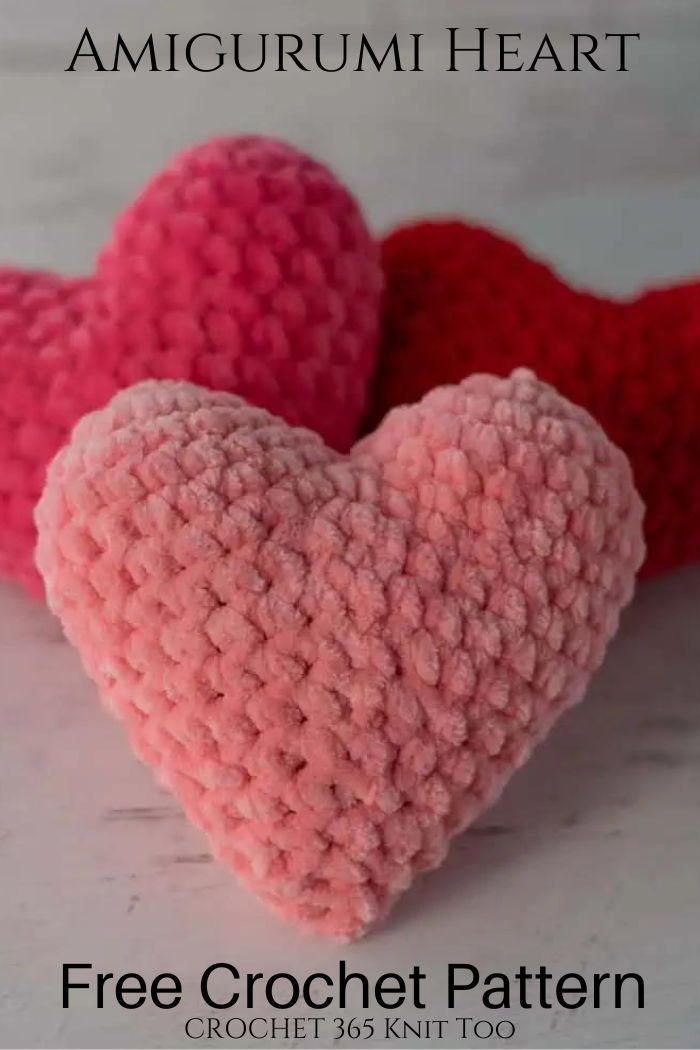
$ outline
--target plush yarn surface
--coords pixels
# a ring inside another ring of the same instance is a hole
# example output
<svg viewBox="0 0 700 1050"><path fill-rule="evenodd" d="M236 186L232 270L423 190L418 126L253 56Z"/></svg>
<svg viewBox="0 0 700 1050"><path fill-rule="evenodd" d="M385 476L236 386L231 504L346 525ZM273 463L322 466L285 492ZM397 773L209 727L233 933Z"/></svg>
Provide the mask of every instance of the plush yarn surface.
<svg viewBox="0 0 700 1050"><path fill-rule="evenodd" d="M378 919L418 872L441 863L451 837L489 804L563 709L581 696L614 631L643 556L641 508L627 460L585 412L523 370L504 380L483 374L432 392L417 405L398 409L345 457L329 449L318 435L284 422L234 396L168 381L139 384L78 424L70 443L53 461L38 510L38 558L49 600L111 711L123 721L135 750L179 797L191 819L207 831L214 852L281 913L305 927L340 937L357 936Z"/></svg>
<svg viewBox="0 0 700 1050"><path fill-rule="evenodd" d="M0 270L0 573L17 578L37 592L41 585L32 560L35 537L32 515L48 462L82 414L106 403L116 391L144 378L179 378L238 393L295 423L314 427L335 447L346 449L355 436L375 358L381 278L378 251L351 196L327 169L290 146L261 137L217 138L178 156L122 215L91 279L74 279L7 268Z"/></svg>
<svg viewBox="0 0 700 1050"><path fill-rule="evenodd" d="M417 398L437 384L454 382L470 371L486 370L507 375L514 366L529 366L573 401L587 408L631 460L637 485L648 510L645 524L648 556L643 572L649 575L700 557L700 425L697 418L700 393L700 282L651 290L630 301L616 301L569 288L549 267L529 257L514 243L485 229L454 222L422 222L396 231L383 242L383 259L387 284L385 341L382 349L370 425L392 407Z"/></svg>

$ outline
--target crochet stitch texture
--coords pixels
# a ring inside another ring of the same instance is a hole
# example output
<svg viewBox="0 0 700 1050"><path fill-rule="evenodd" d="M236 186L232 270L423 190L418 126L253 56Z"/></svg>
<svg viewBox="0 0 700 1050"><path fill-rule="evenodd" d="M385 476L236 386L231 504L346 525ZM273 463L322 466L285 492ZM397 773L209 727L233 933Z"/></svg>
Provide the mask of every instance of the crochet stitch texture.
<svg viewBox="0 0 700 1050"><path fill-rule="evenodd" d="M700 281L648 291L629 301L616 301L570 288L547 266L529 257L514 243L485 229L458 222L420 222L392 232L383 242L383 260L387 282L384 338L370 416L371 426L393 406L418 398L435 385L458 381L466 372L486 370L507 375L514 366L529 366L574 402L588 409L631 460L637 485L648 510L645 523L648 557L642 573L649 575L700 558L700 486L697 482L700 447L698 400L700 396Z"/></svg>
<svg viewBox="0 0 700 1050"><path fill-rule="evenodd" d="M375 357L381 282L379 253L350 194L325 167L289 146L265 138L248 137L215 139L185 151L157 176L120 218L91 278L74 279L7 268L0 272L0 573L17 579L39 594L42 588L33 563L33 509L41 491L46 466L82 414L103 405L118 390L146 378L180 378L235 392L295 423L314 427L334 446L345 449L354 439Z"/></svg>
<svg viewBox="0 0 700 1050"><path fill-rule="evenodd" d="M209 836L213 851L280 913L307 928L342 938L358 935L382 915L418 872L441 863L451 838L489 804L564 708L581 697L616 628L643 556L642 511L627 460L586 413L522 369L505 380L482 374L432 392L416 405L398 409L345 457L329 449L318 435L289 425L234 396L174 382L146 382L117 395L106 408L83 419L51 466L38 510L38 558L49 600L111 711L124 723L132 744Z"/></svg>

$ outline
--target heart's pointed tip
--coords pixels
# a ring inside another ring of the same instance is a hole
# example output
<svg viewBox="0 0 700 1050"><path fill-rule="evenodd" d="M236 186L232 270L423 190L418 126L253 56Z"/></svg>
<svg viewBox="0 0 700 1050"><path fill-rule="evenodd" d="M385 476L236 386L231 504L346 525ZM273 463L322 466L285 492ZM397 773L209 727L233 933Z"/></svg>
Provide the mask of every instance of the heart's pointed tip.
<svg viewBox="0 0 700 1050"><path fill-rule="evenodd" d="M365 922L359 919L348 922L340 920L336 922L324 923L307 922L297 919L292 921L305 935L342 946L355 944L367 938L375 928L374 922Z"/></svg>
<svg viewBox="0 0 700 1050"><path fill-rule="evenodd" d="M366 922L359 920L348 925L341 923L337 926L319 927L312 925L306 928L306 932L317 938L321 938L341 946L349 946L366 940L376 929L374 922Z"/></svg>
<svg viewBox="0 0 700 1050"><path fill-rule="evenodd" d="M265 891L262 887L249 884L248 888L266 903L272 913L310 940L330 942L340 945L350 945L365 939L375 931L381 919L377 918L368 919L344 908L341 902L329 908L325 913L309 915L308 911Z"/></svg>

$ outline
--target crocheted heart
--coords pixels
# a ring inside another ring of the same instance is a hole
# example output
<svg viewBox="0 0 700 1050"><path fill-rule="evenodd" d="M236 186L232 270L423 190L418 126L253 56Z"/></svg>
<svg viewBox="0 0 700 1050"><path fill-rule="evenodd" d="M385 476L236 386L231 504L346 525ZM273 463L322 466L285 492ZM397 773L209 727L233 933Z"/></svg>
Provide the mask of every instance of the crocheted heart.
<svg viewBox="0 0 700 1050"><path fill-rule="evenodd" d="M398 230L384 241L383 257L388 287L386 299L386 331L371 416L376 421L392 406L415 399L435 385L455 381L474 369L506 374L517 365L529 366L573 401L586 407L630 457L639 490L647 506L646 531L648 557L643 572L648 575L700 557L700 486L697 481L700 458L700 430L697 407L700 392L700 282L649 291L630 301L615 301L569 288L549 267L529 257L513 243L489 231L457 222L424 222Z"/></svg>
<svg viewBox="0 0 700 1050"><path fill-rule="evenodd" d="M316 434L289 425L238 398L172 382L146 383L117 395L108 407L82 420L51 466L38 511L38 559L49 599L110 709L123 721L133 745L210 837L213 850L279 912L307 927L344 938L362 933L419 873L442 862L450 837L488 805L563 708L580 697L613 634L643 555L640 507L627 461L589 416L523 370L506 379L478 375L394 412L346 457L330 450Z"/></svg>
<svg viewBox="0 0 700 1050"><path fill-rule="evenodd" d="M106 403L114 392L144 378L178 377L239 393L294 423L313 426L335 447L348 448L365 405L367 383L374 363L381 280L378 251L351 196L323 166L287 145L256 137L216 139L186 151L150 183L140 198L122 215L91 279L71 279L10 269L0 270L0 572L41 590L32 557L35 540L32 516L47 464L83 413Z"/></svg>

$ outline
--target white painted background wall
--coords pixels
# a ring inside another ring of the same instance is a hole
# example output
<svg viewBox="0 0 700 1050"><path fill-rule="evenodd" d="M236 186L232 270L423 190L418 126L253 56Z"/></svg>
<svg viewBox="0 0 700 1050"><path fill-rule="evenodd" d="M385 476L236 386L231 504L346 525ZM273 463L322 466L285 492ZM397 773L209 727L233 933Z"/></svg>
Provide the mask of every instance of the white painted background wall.
<svg viewBox="0 0 700 1050"><path fill-rule="evenodd" d="M25 264L87 270L115 212L174 149L212 133L256 130L289 137L330 161L359 194L377 231L415 213L456 212L496 222L555 260L573 279L623 293L654 279L700 272L700 4L695 0L389 0L118 0L0 0L0 257ZM519 1046L699 1046L700 846L699 570L691 568L643 586L587 702L568 717L491 813L457 843L447 864L406 896L389 927L341 954L370 974L420 963L431 972L431 1002L440 1002L439 973L447 961L472 961L489 971L543 963L556 971L639 970L648 979L646 1011L512 1012ZM174 970L195 990L197 973L221 958L248 969L309 971L333 966L340 950L304 939L273 919L208 858L205 844L131 756L48 613L8 584L0 589L0 1046L183 1046L182 1021L198 1008L194 991L176 1012L60 1009L60 962L92 961L98 969ZM641 31L642 40L627 74L444 74L428 50L423 74L159 74L72 76L62 72L86 24L105 42L118 30L135 40L151 31L420 31L435 38L450 24L524 32L524 49L546 30L559 42L570 31Z"/></svg>

